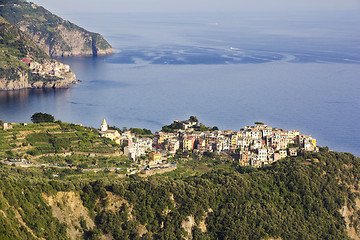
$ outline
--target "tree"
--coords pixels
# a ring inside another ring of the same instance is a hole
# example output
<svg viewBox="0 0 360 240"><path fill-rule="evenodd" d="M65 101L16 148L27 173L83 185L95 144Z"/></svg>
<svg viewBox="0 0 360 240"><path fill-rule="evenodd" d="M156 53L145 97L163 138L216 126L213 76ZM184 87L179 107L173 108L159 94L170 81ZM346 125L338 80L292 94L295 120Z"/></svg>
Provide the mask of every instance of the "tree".
<svg viewBox="0 0 360 240"><path fill-rule="evenodd" d="M199 122L196 116L190 116L189 120L192 122L194 122L198 123Z"/></svg>
<svg viewBox="0 0 360 240"><path fill-rule="evenodd" d="M33 114L31 117L31 121L34 123L50 122L54 122L55 121L54 116L50 115L50 114L38 112L38 113Z"/></svg>
<svg viewBox="0 0 360 240"><path fill-rule="evenodd" d="M8 159L12 159L16 157L14 156L16 156L14 152L10 150L9 150L5 152L5 157Z"/></svg>
<svg viewBox="0 0 360 240"><path fill-rule="evenodd" d="M116 130L120 133L124 132L123 131L123 130L115 126L109 126L108 129L111 130ZM127 130L127 129L126 128L126 130Z"/></svg>
<svg viewBox="0 0 360 240"><path fill-rule="evenodd" d="M149 135L153 134L151 132L151 130L143 128L144 129L138 128L131 128L131 130L130 128L131 132L137 135Z"/></svg>
<svg viewBox="0 0 360 240"><path fill-rule="evenodd" d="M329 152L329 148L327 147L320 147L319 150L321 152Z"/></svg>
<svg viewBox="0 0 360 240"><path fill-rule="evenodd" d="M289 143L287 147L290 148L298 148L301 146L297 143Z"/></svg>

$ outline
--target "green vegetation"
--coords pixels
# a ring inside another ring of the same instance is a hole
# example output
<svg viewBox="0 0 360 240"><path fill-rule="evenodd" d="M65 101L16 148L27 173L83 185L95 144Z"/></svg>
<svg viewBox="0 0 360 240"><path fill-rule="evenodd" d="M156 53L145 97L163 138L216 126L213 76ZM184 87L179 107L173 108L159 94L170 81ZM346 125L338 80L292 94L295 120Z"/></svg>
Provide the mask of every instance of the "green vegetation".
<svg viewBox="0 0 360 240"><path fill-rule="evenodd" d="M26 57L27 55L31 54L33 58L40 60L44 58L50 58L42 51L23 33L18 29L9 23L2 17L0 15L0 41L1 47L7 50L12 55L18 58Z"/></svg>
<svg viewBox="0 0 360 240"><path fill-rule="evenodd" d="M346 184L338 184L337 176L346 181L355 178L359 180L359 160L350 154L328 153L326 154L308 154L291 160L287 159L262 169L236 167L237 171L229 170L222 170L210 171L203 174L175 179L164 179L160 176L142 180L137 178L130 182L121 182L103 187L127 200L134 207L132 214L138 222L145 226L149 232L146 237L157 239L178 239L185 235L184 231L178 226L189 216L194 216L197 223L203 220L206 215L207 232L203 233L194 225L192 233L195 239L264 239L272 237L286 239L348 239L345 230L345 224L339 212L346 202L350 205L355 205L354 199L358 197L358 193L352 193ZM135 239L139 237L136 230L136 223L128 217L125 205L121 211L115 213L101 209L97 219L97 227L104 234L111 233L116 239L131 238ZM354 167L350 172L345 169L350 165ZM89 190L89 194L96 192ZM94 209L94 204L89 206ZM165 215L164 211L170 212Z"/></svg>
<svg viewBox="0 0 360 240"><path fill-rule="evenodd" d="M27 229L21 226L15 211L18 211L23 221L32 231L35 236L47 239L66 239L66 229L68 225L60 223L53 215L44 196L54 196L60 192L75 192L81 199L95 223L95 227L89 229L84 219L78 229L85 239L98 239L102 236L110 234L114 239L180 239L187 235L186 231L181 227L189 216L194 217L195 222L190 233L194 239L267 239L271 238L292 239L348 239L345 222L339 211L343 206L356 210L356 202L359 197L359 191L356 187L360 179L360 161L351 154L331 153L306 153L300 157L282 160L263 168L258 169L238 166L234 163L226 163L219 160L213 160L211 155L202 160L196 159L181 162L179 169L165 174L144 178L135 175L121 180L116 178L114 173L101 173L101 179L79 170L43 168L24 169L6 166L0 166L0 208L4 213L0 217L3 226L0 230L0 236L4 239L34 238ZM356 217L357 211L354 211L353 226L359 230L359 223ZM140 235L139 226L145 227ZM206 231L201 226L201 222L206 225Z"/></svg>
<svg viewBox="0 0 360 240"><path fill-rule="evenodd" d="M175 132L175 130L182 129L182 124L179 122L176 122L172 123L173 124L163 126L161 131L171 133Z"/></svg>
<svg viewBox="0 0 360 240"><path fill-rule="evenodd" d="M144 136L151 136L152 134L151 130L143 128L144 129L138 128L131 128L131 130L130 128L131 132L137 135Z"/></svg>
<svg viewBox="0 0 360 240"><path fill-rule="evenodd" d="M39 76L31 73L27 64L23 63L21 60L26 57L31 58L36 61L42 63L44 59L49 59L49 57L34 44L33 41L18 29L7 22L0 16L0 78L4 78L10 80L15 80L20 78L20 75L28 75L31 81L38 80Z"/></svg>
<svg viewBox="0 0 360 240"><path fill-rule="evenodd" d="M191 127L196 131L214 131L219 130L217 126L212 127L208 127L201 123L199 125L199 122L196 116L190 116L189 120L188 121L192 122L196 122L196 125L195 125ZM187 121L177 122L179 121L174 121L172 124L163 126L161 131L171 133L175 132L175 131L180 129L184 129L183 123Z"/></svg>
<svg viewBox="0 0 360 240"><path fill-rule="evenodd" d="M202 131L200 132L209 131L214 131L219 130L217 126L212 127L208 127L201 123L200 122L199 126L193 126L194 130L197 131Z"/></svg>
<svg viewBox="0 0 360 240"><path fill-rule="evenodd" d="M111 157L116 156L120 147L114 142L109 139L99 137L97 130L73 124L64 123L60 121L53 122L41 122L34 124L12 124L14 128L6 131L0 130L0 157L11 158L25 158L30 160L36 157L35 162L44 163L56 163L66 164L69 156L64 153L70 153L75 156L78 155L84 155L82 156L93 155L88 160L87 164L92 165L94 155L106 157L104 161ZM83 161L79 161L75 160L73 164L79 164ZM120 158L115 161L124 161Z"/></svg>
<svg viewBox="0 0 360 240"><path fill-rule="evenodd" d="M299 148L300 147L298 143L289 143L288 146L288 148Z"/></svg>
<svg viewBox="0 0 360 240"><path fill-rule="evenodd" d="M31 117L31 121L34 123L53 122L55 121L55 120L54 116L50 115L50 114L38 112L39 113L34 113Z"/></svg>
<svg viewBox="0 0 360 240"><path fill-rule="evenodd" d="M13 89L13 85L8 85L9 81L27 80L31 84L35 82L51 82L63 79L50 74L42 69L40 74L36 73L29 69L30 61L41 64L54 62L49 56L63 56L75 54L96 55L103 50L102 54L113 48L106 42L100 34L88 32L88 31L60 18L41 7L23 0L13 0L9 1L1 0L0 5L0 78L6 80L4 89ZM74 45L62 36L64 31L71 32L78 36L81 35L79 41L83 41L84 45L82 49L76 49L73 51ZM35 42L43 43L36 46ZM24 87L24 84L15 87Z"/></svg>
<svg viewBox="0 0 360 240"><path fill-rule="evenodd" d="M85 40L84 45L82 50L85 52L93 52L94 49L104 50L111 49L111 47L103 38L100 34L89 32L82 28L53 14L42 7L23 1L17 0L19 1L2 1L3 6L0 15L2 17L12 24L18 27L26 27L26 32L31 36L35 36L43 40L47 46L48 54L52 56L54 53L57 57L62 55L56 52L55 48L59 49L63 52L72 52L73 46L67 40L62 37L61 31L75 31L83 35ZM96 55L96 50L94 54Z"/></svg>
<svg viewBox="0 0 360 240"><path fill-rule="evenodd" d="M189 120L192 122L197 122L198 124L199 121L197 117L195 116L190 116Z"/></svg>
<svg viewBox="0 0 360 240"><path fill-rule="evenodd" d="M47 205L42 197L42 193L50 194L52 190L51 185L47 183L43 185L41 182L37 182L34 176L30 176L35 172L31 171L25 171L21 169L14 171L6 167L1 167L0 172L1 180L0 193L0 208L2 213L0 216L1 227L0 228L0 239L36 239L35 236L40 238L51 239L67 239L66 232L66 225L59 222L59 220L52 216L51 208ZM21 219L32 231L35 237L21 224Z"/></svg>
<svg viewBox="0 0 360 240"><path fill-rule="evenodd" d="M99 239L111 236L114 239L182 239L190 233L194 239L349 239L345 221L360 235L360 207L357 203L360 199L360 159L346 153L328 152L328 148L321 148L319 153L303 152L297 157L287 158L262 168L242 167L228 156L206 152L201 155L179 151L177 155L169 160L177 162L177 169L173 171L151 176L145 176L144 172L131 175L125 169L134 167L128 158L111 153L101 154L102 150L117 152L119 146L107 139L98 137L98 132L94 129L57 121L53 123L24 124L13 124L13 128L5 131L0 129L0 159L9 158L26 157L40 163L54 164L54 167L37 167L23 168L0 164L0 239L70 239L67 229L74 227L80 239ZM88 216L78 215L80 211L69 212L66 207L73 204L85 206ZM94 172L86 169L114 167L119 170ZM67 218L73 215L77 218L66 223L62 221L61 213ZM33 157L25 152L38 151ZM181 226L189 224L189 233ZM71 192L81 201L76 203L76 197L69 197ZM342 212L347 212L348 216L343 219ZM94 225L90 225L89 218L93 221ZM59 207L54 213L54 205ZM50 206L51 201L55 204Z"/></svg>

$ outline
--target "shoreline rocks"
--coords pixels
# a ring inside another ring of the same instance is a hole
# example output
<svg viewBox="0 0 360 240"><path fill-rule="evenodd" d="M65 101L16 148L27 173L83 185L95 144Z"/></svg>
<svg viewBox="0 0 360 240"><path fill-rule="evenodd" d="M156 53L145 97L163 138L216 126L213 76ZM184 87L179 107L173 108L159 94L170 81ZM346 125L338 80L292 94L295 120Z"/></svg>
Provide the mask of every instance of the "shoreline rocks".
<svg viewBox="0 0 360 240"><path fill-rule="evenodd" d="M67 73L62 79L54 81L46 81L48 82L39 81L29 82L28 79L28 75L29 74L20 72L19 75L19 79L14 80L0 79L0 90L7 91L25 89L31 88L35 89L44 88L52 88L56 89L63 88L69 88L79 83L79 82L76 78L75 74L72 72Z"/></svg>

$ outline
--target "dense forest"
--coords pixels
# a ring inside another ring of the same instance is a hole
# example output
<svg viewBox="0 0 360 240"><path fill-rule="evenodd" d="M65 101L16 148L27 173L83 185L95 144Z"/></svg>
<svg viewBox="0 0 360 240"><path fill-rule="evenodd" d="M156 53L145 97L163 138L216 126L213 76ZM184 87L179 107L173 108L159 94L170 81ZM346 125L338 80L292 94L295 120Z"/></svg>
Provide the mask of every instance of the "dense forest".
<svg viewBox="0 0 360 240"><path fill-rule="evenodd" d="M0 166L0 239L35 239L39 238L52 239L262 239L348 239L358 237L360 205L359 196L360 160L354 156L346 153L329 152L324 147L320 153L306 153L294 158L287 158L262 168L241 167L235 162L228 162L229 168L212 168L211 159L206 160L210 170L200 173L185 174L180 169L160 175L145 177L136 174L125 178L109 177L105 172L97 179L85 178L86 174L78 169L32 168L27 169L4 165Z"/></svg>

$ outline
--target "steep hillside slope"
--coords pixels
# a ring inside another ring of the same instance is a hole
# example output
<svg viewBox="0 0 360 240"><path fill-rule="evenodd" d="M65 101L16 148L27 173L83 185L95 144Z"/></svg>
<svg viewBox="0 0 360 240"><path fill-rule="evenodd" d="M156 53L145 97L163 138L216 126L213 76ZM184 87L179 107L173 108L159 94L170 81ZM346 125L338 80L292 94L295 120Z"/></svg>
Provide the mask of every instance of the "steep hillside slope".
<svg viewBox="0 0 360 240"><path fill-rule="evenodd" d="M1 16L24 32L28 34L41 49L52 57L69 56L94 56L112 54L114 51L107 41L99 34L90 32L68 21L66 21L43 8L32 3L28 3L23 0L0 0L0 16Z"/></svg>
<svg viewBox="0 0 360 240"><path fill-rule="evenodd" d="M352 155L333 152L320 153L305 153L301 156L278 161L270 166L260 169L239 167L235 170L219 170L186 177L172 173L144 178L133 176L123 179L111 178L102 172L101 179L92 181L87 173L72 169L46 168L20 168L0 165L0 239L168 239L358 239L360 235L359 200L360 160Z"/></svg>
<svg viewBox="0 0 360 240"><path fill-rule="evenodd" d="M12 25L0 17L0 90L10 90L26 88L66 88L77 83L75 75L68 66L52 59L39 48L28 36Z"/></svg>

